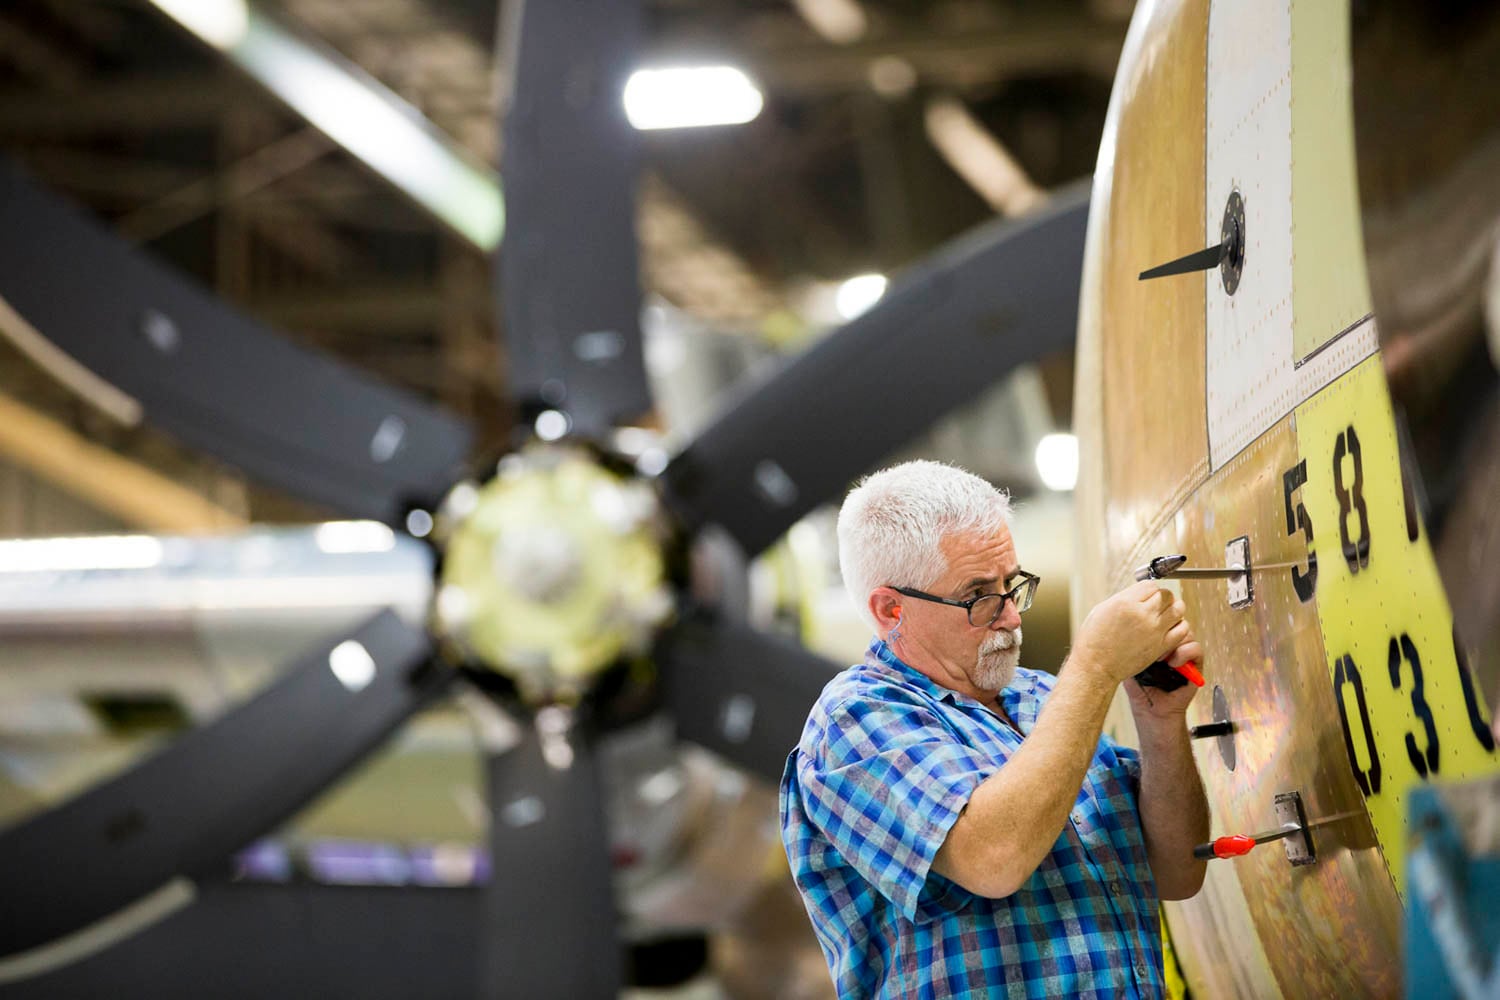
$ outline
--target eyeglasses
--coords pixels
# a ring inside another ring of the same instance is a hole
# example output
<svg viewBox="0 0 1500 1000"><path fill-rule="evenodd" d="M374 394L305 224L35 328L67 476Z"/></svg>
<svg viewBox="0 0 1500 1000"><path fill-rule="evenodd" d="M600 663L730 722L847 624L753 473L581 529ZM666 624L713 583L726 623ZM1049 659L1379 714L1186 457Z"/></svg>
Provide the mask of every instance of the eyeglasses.
<svg viewBox="0 0 1500 1000"><path fill-rule="evenodd" d="M965 600L955 600L938 596L908 587L892 587L895 591L906 596L965 609L971 625L977 627L989 627L1002 615L1006 599L1015 605L1018 614L1029 610L1041 578L1024 571L1018 571L1019 582L1007 592L984 594Z"/></svg>

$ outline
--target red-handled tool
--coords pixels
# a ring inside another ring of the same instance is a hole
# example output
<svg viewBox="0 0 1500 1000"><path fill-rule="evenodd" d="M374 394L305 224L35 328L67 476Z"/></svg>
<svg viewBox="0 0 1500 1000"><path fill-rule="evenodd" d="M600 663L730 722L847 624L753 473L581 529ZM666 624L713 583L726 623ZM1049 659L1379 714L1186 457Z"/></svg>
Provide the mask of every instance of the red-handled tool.
<svg viewBox="0 0 1500 1000"><path fill-rule="evenodd" d="M1135 675L1134 679L1143 687L1154 687L1166 691L1170 691L1189 683L1202 688L1206 681L1194 662L1190 661L1175 669L1170 667L1163 661L1157 661Z"/></svg>
<svg viewBox="0 0 1500 1000"><path fill-rule="evenodd" d="M1192 852L1195 858L1205 860L1219 859L1242 856L1260 844L1283 839L1302 832L1303 826L1296 824L1288 824L1280 830L1254 836L1239 834L1221 836L1209 842L1195 846Z"/></svg>

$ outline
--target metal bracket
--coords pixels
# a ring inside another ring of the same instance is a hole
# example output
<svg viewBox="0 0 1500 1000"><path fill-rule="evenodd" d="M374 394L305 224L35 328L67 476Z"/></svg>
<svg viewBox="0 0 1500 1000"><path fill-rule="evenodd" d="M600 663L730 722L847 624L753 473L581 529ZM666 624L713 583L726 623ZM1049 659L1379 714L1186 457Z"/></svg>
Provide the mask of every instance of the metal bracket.
<svg viewBox="0 0 1500 1000"><path fill-rule="evenodd" d="M1294 828L1298 831L1289 835L1282 840L1287 859L1294 867L1312 864L1316 862L1316 854L1299 791L1279 792L1275 797L1275 810L1278 822L1283 829Z"/></svg>
<svg viewBox="0 0 1500 1000"><path fill-rule="evenodd" d="M1229 578L1227 585L1229 606L1235 609L1247 608L1253 601L1254 593L1251 575L1252 571L1248 536L1241 536L1229 541L1225 548L1225 564L1226 568L1243 570Z"/></svg>

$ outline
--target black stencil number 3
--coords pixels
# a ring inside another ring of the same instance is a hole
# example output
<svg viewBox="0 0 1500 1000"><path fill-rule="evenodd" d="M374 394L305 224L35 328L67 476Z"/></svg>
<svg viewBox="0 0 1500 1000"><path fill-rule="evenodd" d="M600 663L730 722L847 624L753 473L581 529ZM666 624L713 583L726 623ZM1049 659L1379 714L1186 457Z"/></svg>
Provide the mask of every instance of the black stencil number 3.
<svg viewBox="0 0 1500 1000"><path fill-rule="evenodd" d="M1339 526L1342 550L1351 573L1356 573L1368 565L1370 544L1368 511L1362 491L1363 485L1362 455L1359 440L1354 428L1351 424L1337 436L1333 456L1333 468L1335 491L1340 505ZM1353 469L1352 484L1346 487L1344 475L1344 462L1346 455L1352 459ZM1357 540L1350 540L1349 525L1351 514L1358 514L1359 534Z"/></svg>
<svg viewBox="0 0 1500 1000"><path fill-rule="evenodd" d="M1403 633L1398 637L1392 637L1389 644L1388 660L1390 680L1394 690L1401 691L1401 668L1404 661L1409 666L1412 678L1412 687L1410 697L1413 712L1424 728L1425 750L1419 750L1414 733L1405 733L1405 744L1409 759L1419 776L1425 778L1439 771L1439 741L1433 716L1424 696L1424 681L1421 662L1416 646L1408 634Z"/></svg>

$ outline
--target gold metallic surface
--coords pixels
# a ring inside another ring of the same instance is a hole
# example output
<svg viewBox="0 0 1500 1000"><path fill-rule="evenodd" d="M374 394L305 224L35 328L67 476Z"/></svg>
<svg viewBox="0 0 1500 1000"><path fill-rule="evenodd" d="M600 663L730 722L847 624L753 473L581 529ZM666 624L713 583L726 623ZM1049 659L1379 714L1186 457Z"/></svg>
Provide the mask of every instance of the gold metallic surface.
<svg viewBox="0 0 1500 1000"><path fill-rule="evenodd" d="M1139 271L1202 248L1203 180L1203 126L1208 3L1201 0L1155 4L1148 20L1131 28L1110 110L1115 119L1112 188L1103 202L1094 201L1092 225L1100 227L1101 254L1111 264L1099 274L1099 347L1105 377L1095 391L1102 395L1105 475L1110 505L1106 542L1111 566L1155 528L1205 476L1208 466L1203 353L1204 280L1195 275L1151 281L1138 281Z"/></svg>
<svg viewBox="0 0 1500 1000"><path fill-rule="evenodd" d="M1268 844L1237 860L1213 862L1213 885L1197 899L1167 907L1187 977L1199 996L1264 996L1267 990L1259 977L1223 983L1217 952L1243 950L1250 942L1219 927L1213 941L1198 928L1223 923L1223 911L1237 910L1242 900L1272 977L1286 996L1382 996L1400 993L1400 904L1347 760L1315 603L1300 601L1286 568L1253 574L1254 603L1241 611L1228 607L1224 582L1184 583L1181 592L1206 654L1204 671L1210 686L1221 686L1238 731L1235 737L1236 769L1229 772L1212 741L1198 741L1195 751L1213 812L1215 834L1255 832L1275 828L1274 796L1281 791L1300 791L1313 832L1317 864L1293 869L1279 843ZM1296 436L1286 418L1219 471L1189 501L1156 543L1189 556L1190 564L1223 564L1225 543L1248 535L1254 565L1283 564L1304 558L1302 535L1286 533L1282 472L1299 462ZM1189 724L1212 722L1212 698L1198 697L1189 711Z"/></svg>
<svg viewBox="0 0 1500 1000"><path fill-rule="evenodd" d="M1316 604L1299 599L1288 566L1307 559L1303 535L1287 529L1283 474L1303 459L1291 415L1283 417L1209 478L1205 394L1205 281L1188 279L1170 288L1136 279L1141 269L1201 247L1204 171L1207 1L1146 4L1136 13L1121 62L1097 168L1080 312L1075 423L1081 446L1078 552L1088 554L1075 581L1074 621L1110 592L1131 582L1131 569L1153 555L1181 552L1196 566L1224 566L1226 542L1248 535L1255 574L1253 603L1238 611L1229 605L1226 581L1176 581L1206 652L1204 670L1210 686L1188 712L1190 725L1213 721L1212 686L1221 687L1238 731L1232 772L1212 739L1197 742L1195 751L1212 809L1214 835L1263 832L1276 826L1276 793L1299 791L1315 830L1316 864L1294 868L1277 842L1236 860L1211 862L1207 884L1197 898L1165 907L1176 953L1194 995L1202 997L1391 996L1401 992L1401 906L1346 751ZM1317 538L1324 558L1337 558L1337 528L1328 523ZM1133 737L1128 712L1118 703L1110 724L1127 742ZM1358 247L1350 247L1350 267L1360 267ZM1305 148L1311 123L1299 118Z"/></svg>

